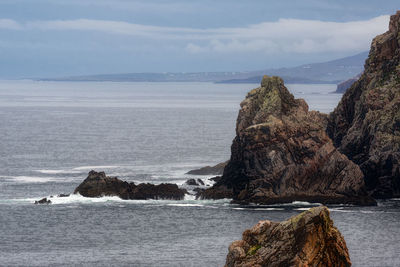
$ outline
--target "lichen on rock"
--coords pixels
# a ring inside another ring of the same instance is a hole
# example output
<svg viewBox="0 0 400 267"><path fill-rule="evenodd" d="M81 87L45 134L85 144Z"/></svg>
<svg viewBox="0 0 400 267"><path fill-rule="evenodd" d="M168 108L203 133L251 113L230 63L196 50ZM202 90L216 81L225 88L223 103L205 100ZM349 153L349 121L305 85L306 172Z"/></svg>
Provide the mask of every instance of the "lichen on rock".
<svg viewBox="0 0 400 267"><path fill-rule="evenodd" d="M325 131L327 123L327 115L314 111L309 111L306 102L301 99L295 99L285 86L282 78L264 76L260 87L250 91L242 103L237 120L236 135L231 148L231 158L224 170L223 176L213 188L205 190L202 194L203 197L213 198L213 192L218 193L215 198L227 189L231 190L235 202L248 202L268 204L298 200L326 203L375 204L374 200L367 196L364 190L363 174L357 165L349 160L335 148Z"/></svg>
<svg viewBox="0 0 400 267"><path fill-rule="evenodd" d="M226 267L283 266L351 266L351 262L345 240L333 223L329 215L329 210L323 206L311 208L311 209L293 217L288 220L279 223L266 220L260 222L250 229L244 231L242 240L233 242L229 247L229 251L226 260Z"/></svg>

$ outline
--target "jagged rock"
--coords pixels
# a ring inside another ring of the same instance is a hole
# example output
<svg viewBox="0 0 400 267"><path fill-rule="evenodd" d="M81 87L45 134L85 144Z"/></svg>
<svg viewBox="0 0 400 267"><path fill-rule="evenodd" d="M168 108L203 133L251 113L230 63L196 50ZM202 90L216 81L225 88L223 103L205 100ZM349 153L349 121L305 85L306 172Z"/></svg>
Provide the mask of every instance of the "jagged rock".
<svg viewBox="0 0 400 267"><path fill-rule="evenodd" d="M188 179L185 183L186 185L193 186L202 186L206 185L204 183L201 179Z"/></svg>
<svg viewBox="0 0 400 267"><path fill-rule="evenodd" d="M195 179L188 179L185 183L186 185L195 186L199 186L199 185Z"/></svg>
<svg viewBox="0 0 400 267"><path fill-rule="evenodd" d="M242 240L233 242L229 247L229 251L226 261L226 267L297 266L331 266L344 267L351 266L349 255L345 240L333 223L329 215L329 210L323 206L319 206L311 209L280 223L268 221L269 220L261 221L252 228L245 231Z"/></svg>
<svg viewBox="0 0 400 267"><path fill-rule="evenodd" d="M365 182L368 190L372 192L374 197L380 198L399 197L400 193L400 10L390 18L389 31L376 37L372 42L370 53L365 65L365 70L360 79L347 90L336 109L330 114L327 130L335 145L339 150L360 166L365 176Z"/></svg>
<svg viewBox="0 0 400 267"><path fill-rule="evenodd" d="M335 93L342 93L346 92L348 88L349 88L360 78L361 74L358 75L354 77L344 81L338 84Z"/></svg>
<svg viewBox="0 0 400 267"><path fill-rule="evenodd" d="M40 200L34 202L34 204L51 204L51 200L46 199L48 198L44 198Z"/></svg>
<svg viewBox="0 0 400 267"><path fill-rule="evenodd" d="M304 100L294 98L284 85L283 80L278 77L272 77L264 76L260 88L252 89L242 103L237 120L236 135L231 148L231 158L224 170L222 178L211 188L201 193L202 198L216 198L228 195L227 190L230 190L235 202L270 204L298 200L327 203L376 204L374 200L366 195L364 188L363 174L357 165L352 162L335 148L325 131L327 116L315 111L308 111L308 107Z"/></svg>
<svg viewBox="0 0 400 267"><path fill-rule="evenodd" d="M68 197L71 195L69 194L59 194L58 197Z"/></svg>
<svg viewBox="0 0 400 267"><path fill-rule="evenodd" d="M221 163L220 163L214 166L206 166L199 169L192 170L186 173L186 174L197 175L220 175L222 174L224 169L228 162L229 161Z"/></svg>
<svg viewBox="0 0 400 267"><path fill-rule="evenodd" d="M174 199L178 200L183 199L185 194L187 191L179 188L176 184L165 184L155 185L147 183L145 185L144 183L136 185L133 183L129 183L125 181L122 181L115 177L107 177L104 172L96 172L92 170L89 173L88 177L75 189L74 194L78 193L86 197L118 196L123 199Z"/></svg>

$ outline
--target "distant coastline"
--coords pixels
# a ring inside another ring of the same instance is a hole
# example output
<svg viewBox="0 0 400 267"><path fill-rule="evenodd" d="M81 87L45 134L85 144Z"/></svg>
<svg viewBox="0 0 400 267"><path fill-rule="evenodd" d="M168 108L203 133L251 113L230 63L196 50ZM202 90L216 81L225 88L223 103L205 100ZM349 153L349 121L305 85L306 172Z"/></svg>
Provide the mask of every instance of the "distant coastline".
<svg viewBox="0 0 400 267"><path fill-rule="evenodd" d="M289 68L270 69L257 71L239 72L208 72L174 73L170 72L164 73L134 73L112 74L105 74L46 78L34 79L40 81L97 82L103 82L107 81L114 82L203 82L226 83L259 83L263 75L280 76L288 83L315 84L336 84L353 77L362 72L368 52L363 52L356 55L326 62L307 64Z"/></svg>

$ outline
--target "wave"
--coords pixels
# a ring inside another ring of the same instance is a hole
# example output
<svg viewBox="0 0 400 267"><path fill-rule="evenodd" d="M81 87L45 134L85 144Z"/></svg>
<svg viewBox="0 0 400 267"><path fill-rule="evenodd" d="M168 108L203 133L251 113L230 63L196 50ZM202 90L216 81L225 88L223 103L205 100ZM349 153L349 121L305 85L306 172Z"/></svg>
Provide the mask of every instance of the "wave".
<svg viewBox="0 0 400 267"><path fill-rule="evenodd" d="M13 182L22 183L39 183L58 182L62 182L64 181L56 177L49 177L31 176L0 176L0 178L4 179L4 180Z"/></svg>
<svg viewBox="0 0 400 267"><path fill-rule="evenodd" d="M258 208L242 207L238 207L236 208L231 208L234 210L250 210L267 211L282 211L286 209L283 208L272 208L274 207L268 208Z"/></svg>
<svg viewBox="0 0 400 267"><path fill-rule="evenodd" d="M82 171L76 170L56 170L52 169L54 170L48 169L43 169L41 170L35 170L35 172L36 172L44 174L78 174L82 173Z"/></svg>
<svg viewBox="0 0 400 267"><path fill-rule="evenodd" d="M191 206L195 207L216 205L229 205L230 199L212 200L197 200L193 197L185 196L185 200L173 200L165 199L155 200L151 199L147 200L124 200L116 196L107 196L96 198L91 198L85 197L79 194L72 194L66 197L54 196L47 196L46 198L50 200L52 205L84 204L108 203L127 204L146 205L169 206ZM37 197L35 198L11 199L4 202L13 202L24 203L28 203L32 204L43 197Z"/></svg>
<svg viewBox="0 0 400 267"><path fill-rule="evenodd" d="M115 165L99 165L97 166L82 166L73 168L73 170L86 170L103 169L108 169L119 168L123 166Z"/></svg>

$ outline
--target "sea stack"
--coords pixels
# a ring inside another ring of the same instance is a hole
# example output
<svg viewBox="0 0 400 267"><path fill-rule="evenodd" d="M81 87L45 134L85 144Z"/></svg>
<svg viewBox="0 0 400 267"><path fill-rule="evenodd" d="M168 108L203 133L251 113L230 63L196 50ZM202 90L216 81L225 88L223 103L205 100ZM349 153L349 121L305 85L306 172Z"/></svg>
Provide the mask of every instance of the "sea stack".
<svg viewBox="0 0 400 267"><path fill-rule="evenodd" d="M226 267L285 266L333 266L344 267L351 266L348 250L344 238L335 226L330 218L328 209L323 206L319 206L311 209L280 223L268 221L269 220L261 221L252 228L247 230L243 234L243 239L232 243L229 248L229 252L226 261Z"/></svg>
<svg viewBox="0 0 400 267"><path fill-rule="evenodd" d="M327 132L333 140L336 147L350 159L359 165L365 176L366 188L371 191L373 196L377 198L383 198L400 197L400 10L395 15L391 16L389 30L385 33L376 37L372 42L370 53L365 65L365 70L359 79L346 92L334 112L330 114Z"/></svg>
<svg viewBox="0 0 400 267"><path fill-rule="evenodd" d="M264 76L261 83L261 87L254 89L247 94L246 98L241 104L241 109L237 118L236 135L231 148L231 158L224 170L222 178L211 188L204 191L200 196L206 198L218 198L231 193L235 202L269 204L291 202L297 200L324 203L324 204L341 203L368 205L377 203L365 193L363 174L359 167L336 149L326 133L327 115L314 111L309 111L306 102L302 99L295 99L285 86L282 78Z"/></svg>

